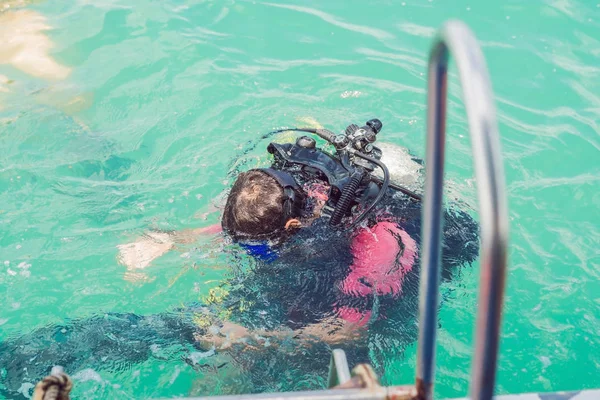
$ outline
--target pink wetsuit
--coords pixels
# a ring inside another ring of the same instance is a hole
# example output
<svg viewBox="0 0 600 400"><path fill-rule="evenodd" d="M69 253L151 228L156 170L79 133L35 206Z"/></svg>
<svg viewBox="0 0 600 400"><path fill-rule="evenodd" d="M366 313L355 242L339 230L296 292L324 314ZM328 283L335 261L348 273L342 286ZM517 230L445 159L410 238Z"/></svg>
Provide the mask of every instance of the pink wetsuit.
<svg viewBox="0 0 600 400"><path fill-rule="evenodd" d="M353 261L349 273L340 285L343 293L349 296L362 297L376 295L390 295L397 297L402 293L402 284L405 276L413 267L416 255L417 247L416 242L403 230L398 227L395 222L383 221L370 228L361 228L354 237L351 246ZM371 316L371 311L361 311L355 308L343 306L337 308L337 314L345 320L362 326L368 323Z"/></svg>
<svg viewBox="0 0 600 400"><path fill-rule="evenodd" d="M365 297L375 295L391 295L395 298L401 294L403 280L405 276L413 267L417 250L417 244L410 236L395 223L383 219L370 228L361 228L356 232L351 245L353 260L349 274L341 283L341 291L346 295L352 297ZM337 306L336 311L338 316L345 320L362 326L368 323L371 316L371 311L362 311L352 307L344 306ZM313 184L305 185L305 190L309 196L322 203L327 202L329 185L323 184Z"/></svg>

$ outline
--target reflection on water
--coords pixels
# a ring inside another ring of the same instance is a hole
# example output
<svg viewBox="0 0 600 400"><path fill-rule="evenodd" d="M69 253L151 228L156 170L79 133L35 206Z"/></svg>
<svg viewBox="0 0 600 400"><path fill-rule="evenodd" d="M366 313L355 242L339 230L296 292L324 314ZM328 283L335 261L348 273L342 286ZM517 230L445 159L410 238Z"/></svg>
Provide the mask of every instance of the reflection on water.
<svg viewBox="0 0 600 400"><path fill-rule="evenodd" d="M23 9L14 11L5 11L0 14L0 64L8 64L25 73L36 77L51 80L61 80L67 78L71 72L70 68L59 63L48 54L54 46L50 39L46 36L45 31L51 29L45 17L34 11Z"/></svg>
<svg viewBox="0 0 600 400"><path fill-rule="evenodd" d="M57 86L57 82L65 81L72 74L72 68L57 61L51 54L55 45L46 33L52 29L46 17L35 11L23 7L37 2L35 1L0 1L0 65L7 65L32 77L54 83L30 93L37 103L57 108L68 115L73 116L90 107L93 102L93 92L82 92L75 87L63 84ZM24 94L18 92L23 90L18 84L14 85L17 74L13 78L0 74L0 94L4 94L4 100L0 96L0 111L4 108L3 103L9 104L15 97ZM90 130L80 118L75 118L75 122L86 131Z"/></svg>

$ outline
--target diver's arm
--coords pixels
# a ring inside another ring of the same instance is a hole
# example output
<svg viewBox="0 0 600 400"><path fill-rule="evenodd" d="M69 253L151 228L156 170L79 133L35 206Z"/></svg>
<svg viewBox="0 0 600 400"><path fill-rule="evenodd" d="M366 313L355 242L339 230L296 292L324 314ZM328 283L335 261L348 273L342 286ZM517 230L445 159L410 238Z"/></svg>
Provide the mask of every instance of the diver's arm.
<svg viewBox="0 0 600 400"><path fill-rule="evenodd" d="M134 242L116 246L119 250L117 257L119 263L126 266L129 270L136 269L143 269L149 266L151 262L175 248L175 244L187 244L192 243L202 236L218 234L221 230L220 224L215 224L201 228L167 232L161 231L152 231L145 234Z"/></svg>
<svg viewBox="0 0 600 400"><path fill-rule="evenodd" d="M307 343L320 342L332 345L358 340L366 333L366 327L346 321L338 317L330 317L319 322L311 324L299 329L293 330L284 328L270 331L260 330L253 331L232 322L226 322L219 328L207 330L203 335L197 335L196 340L205 347L213 346L218 349L226 349L232 346L241 344L256 348L274 346L292 341L300 345Z"/></svg>
<svg viewBox="0 0 600 400"><path fill-rule="evenodd" d="M127 267L128 270L143 269L150 265L152 261L162 256L174 247L174 242L169 234L165 232L149 232L136 240L135 242L123 244L116 246L119 250L117 257L118 262Z"/></svg>
<svg viewBox="0 0 600 400"><path fill-rule="evenodd" d="M151 262L165 254L176 247L175 244L187 244L192 243L201 236L217 234L220 230L220 224L215 224L207 227L177 231L169 231L153 230L144 234L134 242L125 244L118 245L119 252L117 258L119 263L126 266L130 270L143 269L150 265ZM218 195L203 209L201 214L196 214L205 220L209 215L220 211L224 206L226 199L226 190Z"/></svg>
<svg viewBox="0 0 600 400"><path fill-rule="evenodd" d="M175 243L183 244L187 244L192 243L202 236L209 235L214 235L222 232L222 227L220 223L201 228L191 229L187 229L180 231L175 231L171 233L173 239Z"/></svg>
<svg viewBox="0 0 600 400"><path fill-rule="evenodd" d="M345 343L353 341L360 340L366 332L366 324L350 322L339 317L331 317L317 323L310 324L296 331L295 338L302 342L309 342L314 341L323 342L332 345Z"/></svg>

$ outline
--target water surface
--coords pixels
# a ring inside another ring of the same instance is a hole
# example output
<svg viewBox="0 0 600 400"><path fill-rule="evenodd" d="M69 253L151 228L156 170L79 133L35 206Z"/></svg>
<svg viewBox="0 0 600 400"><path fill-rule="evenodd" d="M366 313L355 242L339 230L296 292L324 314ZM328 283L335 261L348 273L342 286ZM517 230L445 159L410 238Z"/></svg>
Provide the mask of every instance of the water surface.
<svg viewBox="0 0 600 400"><path fill-rule="evenodd" d="M466 22L481 42L495 90L508 191L511 223L510 261L497 390L502 393L600 388L600 256L600 177L600 3L574 0L485 3L465 0L347 1L116 1L79 2L0 2L0 106L0 340L8 340L47 325L109 312L159 313L204 297L229 274L215 243L204 243L208 257L187 259L185 248L161 258L143 271L133 275L117 262L117 245L131 241L150 228L185 229L218 222L218 214L210 213L212 201L230 184L229 167L248 141L275 127L302 125L310 118L335 131L377 116L385 123L382 138L424 155L426 64L431 37L443 21L456 17ZM479 267L478 263L444 288L448 299L441 308L436 391L440 397L463 396L468 390ZM185 363L153 360L117 372L83 371L78 376L75 393L81 399L101 393L122 398L184 395L201 392L213 381L214 393L225 392L232 381L211 373L198 385L198 372ZM456 76L452 68L448 122L448 198L476 208L470 144ZM386 384L409 383L413 378L417 350L413 342L399 359L387 359ZM320 387L322 379L301 383L305 387ZM282 379L281 390L300 387Z"/></svg>

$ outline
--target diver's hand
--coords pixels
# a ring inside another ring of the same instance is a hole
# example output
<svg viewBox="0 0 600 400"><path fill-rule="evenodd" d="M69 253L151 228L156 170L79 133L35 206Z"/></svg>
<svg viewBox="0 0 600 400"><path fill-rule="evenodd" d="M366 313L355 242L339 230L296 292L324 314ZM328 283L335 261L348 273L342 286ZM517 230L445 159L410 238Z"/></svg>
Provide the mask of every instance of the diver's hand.
<svg viewBox="0 0 600 400"><path fill-rule="evenodd" d="M308 342L313 342L317 341L326 343L330 345L335 345L358 341L364 338L367 332L366 326L361 326L357 324L349 322L337 317L330 317L320 322L309 325L299 330L295 338L301 341Z"/></svg>
<svg viewBox="0 0 600 400"><path fill-rule="evenodd" d="M250 330L240 325L226 321L219 327L214 325L210 326L204 334L195 336L195 338L202 346L207 347L213 346L217 349L224 350L236 343L246 343L251 336Z"/></svg>
<svg viewBox="0 0 600 400"><path fill-rule="evenodd" d="M134 242L116 246L119 250L117 258L119 263L126 266L130 270L143 269L149 266L151 262L160 257L169 251L175 248L175 244L189 244L195 242L200 236L207 235L212 235L221 232L221 224L215 224L210 226L201 228L170 232L163 232L153 231L145 234Z"/></svg>
<svg viewBox="0 0 600 400"><path fill-rule="evenodd" d="M124 265L130 270L139 269L143 269L149 266L152 261L163 255L173 248L175 243L171 235L163 232L149 232L135 242L116 246L119 250L117 258L119 262Z"/></svg>

